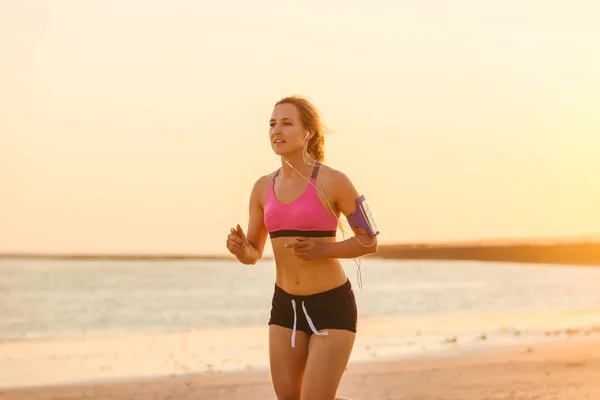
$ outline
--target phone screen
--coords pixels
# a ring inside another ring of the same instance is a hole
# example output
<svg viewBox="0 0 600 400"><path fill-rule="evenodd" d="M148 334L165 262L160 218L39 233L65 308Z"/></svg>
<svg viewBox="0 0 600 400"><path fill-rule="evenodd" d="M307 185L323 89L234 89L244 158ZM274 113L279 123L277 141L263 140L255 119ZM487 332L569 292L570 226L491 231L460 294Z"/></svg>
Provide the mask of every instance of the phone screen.
<svg viewBox="0 0 600 400"><path fill-rule="evenodd" d="M376 235L379 231L375 221L372 215L370 208L367 203L365 199L360 205L368 223L370 228L372 233Z"/></svg>

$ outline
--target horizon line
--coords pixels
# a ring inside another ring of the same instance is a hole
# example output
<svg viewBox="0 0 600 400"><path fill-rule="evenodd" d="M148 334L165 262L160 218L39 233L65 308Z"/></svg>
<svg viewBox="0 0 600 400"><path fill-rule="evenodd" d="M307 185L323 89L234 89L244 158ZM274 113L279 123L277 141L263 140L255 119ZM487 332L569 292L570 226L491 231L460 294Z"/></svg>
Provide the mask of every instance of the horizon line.
<svg viewBox="0 0 600 400"><path fill-rule="evenodd" d="M178 253L116 253L106 252L102 253L96 252L38 252L34 251L26 252L0 252L0 259L14 259L18 258L41 259L63 259L132 260L228 260L235 260L235 256L225 253L210 254ZM594 240L589 238L597 235L583 235L575 239L575 237L558 239L545 238L531 239L479 239L448 241L412 242L402 242L380 243L379 248L404 247L426 247L430 248L441 247L455 247L472 246L479 247L502 246L563 245L600 244L600 237ZM271 260L275 257L271 254L263 254L263 259Z"/></svg>

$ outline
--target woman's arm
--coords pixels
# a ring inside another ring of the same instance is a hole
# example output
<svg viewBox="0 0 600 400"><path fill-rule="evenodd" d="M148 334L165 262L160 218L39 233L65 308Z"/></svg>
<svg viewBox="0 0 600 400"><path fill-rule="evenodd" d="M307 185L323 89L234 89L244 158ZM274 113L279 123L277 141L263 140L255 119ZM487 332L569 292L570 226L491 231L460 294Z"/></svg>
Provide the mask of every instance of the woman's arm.
<svg viewBox="0 0 600 400"><path fill-rule="evenodd" d="M237 235L244 244L240 251L233 253L241 263L249 265L255 264L261 259L263 252L267 236L267 231L264 222L263 216L264 216L262 200L264 199L270 180L269 176L263 176L255 182L250 196L249 207L249 216L248 233L244 234L238 224Z"/></svg>
<svg viewBox="0 0 600 400"><path fill-rule="evenodd" d="M334 242L325 242L319 252L318 256L325 258L355 258L376 252L378 247L377 237L371 237L366 230L359 228L353 228L354 236L342 241ZM341 212L340 219L345 223L347 223L345 216L355 213L356 209L356 200L360 195L348 177L340 171L330 170L330 178L329 187L325 189L333 194L336 208Z"/></svg>

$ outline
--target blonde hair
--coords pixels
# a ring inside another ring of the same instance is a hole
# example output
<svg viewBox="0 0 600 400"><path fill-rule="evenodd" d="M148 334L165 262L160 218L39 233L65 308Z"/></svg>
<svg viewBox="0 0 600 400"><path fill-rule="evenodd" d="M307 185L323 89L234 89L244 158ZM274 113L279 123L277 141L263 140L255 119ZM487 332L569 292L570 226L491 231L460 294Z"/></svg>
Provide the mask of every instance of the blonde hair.
<svg viewBox="0 0 600 400"><path fill-rule="evenodd" d="M301 121L304 127L305 128L314 133L307 145L307 151L317 162L324 162L324 130L318 110L306 99L300 96L293 95L295 96L286 97L278 101L275 105L275 107L282 104L291 104L296 107L300 115Z"/></svg>

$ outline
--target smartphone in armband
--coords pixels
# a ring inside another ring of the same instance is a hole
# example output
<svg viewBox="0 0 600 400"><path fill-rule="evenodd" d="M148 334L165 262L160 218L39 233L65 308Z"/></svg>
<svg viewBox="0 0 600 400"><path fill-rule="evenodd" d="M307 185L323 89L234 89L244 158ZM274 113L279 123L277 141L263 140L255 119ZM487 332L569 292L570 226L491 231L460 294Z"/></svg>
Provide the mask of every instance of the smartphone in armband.
<svg viewBox="0 0 600 400"><path fill-rule="evenodd" d="M365 230L371 237L375 237L380 233L369 206L363 194L355 201L356 208L355 213L347 216L346 217L349 223L352 228L361 228Z"/></svg>

